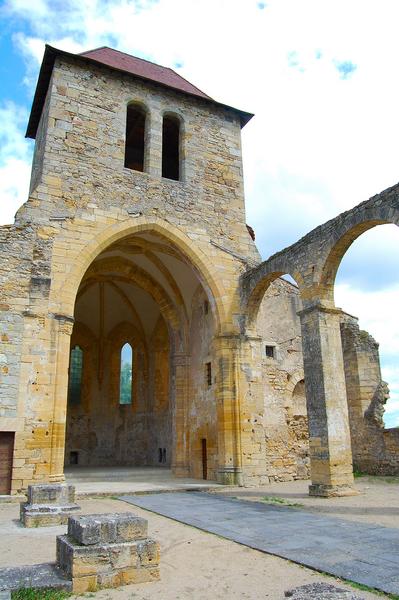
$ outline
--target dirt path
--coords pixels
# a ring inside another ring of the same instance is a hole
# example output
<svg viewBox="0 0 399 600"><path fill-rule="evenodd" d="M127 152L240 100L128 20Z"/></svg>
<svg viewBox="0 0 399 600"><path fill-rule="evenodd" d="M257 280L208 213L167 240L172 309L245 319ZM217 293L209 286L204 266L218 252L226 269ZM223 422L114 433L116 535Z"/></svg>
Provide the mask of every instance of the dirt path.
<svg viewBox="0 0 399 600"><path fill-rule="evenodd" d="M95 598L99 600L129 599L140 600L212 600L216 599L231 600L241 599L256 600L260 599L283 600L285 591L304 584L318 581L331 582L347 589L353 589L335 580L289 562L248 548L118 501L110 499L89 499L81 501L82 513L122 512L131 511L148 519L150 535L161 542L161 581L156 583L126 586L117 590L104 590L96 593ZM65 528L22 529L18 524L18 504L2 504L0 508L0 537L1 541L0 566L8 566L40 563L55 560L55 536L65 532ZM371 593L357 592L364 599L381 599L381 595Z"/></svg>
<svg viewBox="0 0 399 600"><path fill-rule="evenodd" d="M296 504L310 511L353 521L376 524L382 526L399 528L399 477L362 477L355 480L355 486L359 495L339 498L314 498L308 496L308 481L298 481L274 483L258 488L225 488L214 492L251 501L258 501L264 499L271 503Z"/></svg>

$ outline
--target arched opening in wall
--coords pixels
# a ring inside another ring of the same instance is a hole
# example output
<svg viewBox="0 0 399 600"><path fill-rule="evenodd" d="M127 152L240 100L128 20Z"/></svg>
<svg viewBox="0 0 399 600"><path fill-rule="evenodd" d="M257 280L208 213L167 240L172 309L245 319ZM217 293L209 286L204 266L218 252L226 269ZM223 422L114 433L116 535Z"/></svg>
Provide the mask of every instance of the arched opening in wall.
<svg viewBox="0 0 399 600"><path fill-rule="evenodd" d="M215 331L215 302L205 281L190 259L167 238L153 231L141 231L111 244L95 258L82 279L75 302L75 323L71 339L65 461L66 466L115 467L159 467L171 469L178 475L202 477L203 461L197 447L205 437L208 442L208 478L215 478L217 465L217 418L214 386L204 381L204 365L212 359L212 344Z"/></svg>
<svg viewBox="0 0 399 600"><path fill-rule="evenodd" d="M343 309L341 332L353 456L355 469L366 472L399 472L399 429L399 406L399 322L397 308L399 304L399 268L397 258L399 247L399 229L396 225L372 223L363 224L351 231L339 241L329 257L326 268L327 282L334 286L334 303Z"/></svg>
<svg viewBox="0 0 399 600"><path fill-rule="evenodd" d="M145 169L145 157L146 113L143 107L133 103L127 106L126 119L125 155L125 159L124 164L125 168L143 172Z"/></svg>
<svg viewBox="0 0 399 600"><path fill-rule="evenodd" d="M174 180L180 180L180 172L181 168L180 161L180 120L176 116L170 115L165 115L163 118L162 135L162 177Z"/></svg>
<svg viewBox="0 0 399 600"><path fill-rule="evenodd" d="M302 342L300 323L297 313L303 308L298 286L292 276L286 278L279 273L266 276L255 288L249 306L251 323L255 320L256 333L261 337L261 368L263 399L263 421L265 437L266 467L266 475L272 480L280 481L298 479L307 479L309 475L309 442L308 423L306 413L306 401L303 371Z"/></svg>

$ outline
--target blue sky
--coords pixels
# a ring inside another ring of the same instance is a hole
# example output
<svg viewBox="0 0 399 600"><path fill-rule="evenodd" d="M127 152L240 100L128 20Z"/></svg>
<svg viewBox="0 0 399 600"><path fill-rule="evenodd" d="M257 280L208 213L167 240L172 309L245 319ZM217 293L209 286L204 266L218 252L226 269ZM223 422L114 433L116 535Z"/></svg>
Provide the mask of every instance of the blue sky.
<svg viewBox="0 0 399 600"><path fill-rule="evenodd" d="M171 67L218 100L257 114L243 131L243 151L248 223L255 227L258 246L264 258L290 244L316 226L397 182L398 178L399 88L397 81L399 62L399 2L393 0L162 0L3 0L0 4L1 89L0 94L0 223L11 222L17 208L27 197L32 143L23 137L45 42L75 53L105 44ZM346 254L338 274L336 289L336 304L360 318L360 324L379 341L385 380L390 384L391 394L385 419L389 426L399 425L399 371L397 360L399 345L399 269L398 264L399 228L385 225L363 235Z"/></svg>

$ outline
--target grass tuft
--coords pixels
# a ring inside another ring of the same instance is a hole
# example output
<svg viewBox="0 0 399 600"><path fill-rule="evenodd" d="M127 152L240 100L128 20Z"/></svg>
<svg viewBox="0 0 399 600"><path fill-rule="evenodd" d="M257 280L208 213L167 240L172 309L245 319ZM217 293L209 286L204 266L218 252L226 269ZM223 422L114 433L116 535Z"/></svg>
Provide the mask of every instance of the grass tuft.
<svg viewBox="0 0 399 600"><path fill-rule="evenodd" d="M278 497L274 496L265 496L260 499L263 502L270 504L284 505L285 506L300 508L303 507L303 504L297 503L292 502L283 498Z"/></svg>
<svg viewBox="0 0 399 600"><path fill-rule="evenodd" d="M45 589L23 588L11 592L11 600L63 600L70 597L71 593L67 591L63 590Z"/></svg>

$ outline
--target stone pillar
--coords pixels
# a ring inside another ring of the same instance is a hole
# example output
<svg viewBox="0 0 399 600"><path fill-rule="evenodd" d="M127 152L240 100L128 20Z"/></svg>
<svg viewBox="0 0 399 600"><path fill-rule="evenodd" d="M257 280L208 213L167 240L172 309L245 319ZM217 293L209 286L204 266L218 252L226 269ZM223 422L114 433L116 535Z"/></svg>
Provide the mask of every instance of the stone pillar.
<svg viewBox="0 0 399 600"><path fill-rule="evenodd" d="M54 317L56 360L55 380L53 406L53 415L51 433L51 441L50 482L59 482L64 481L64 464L65 442L66 413L67 409L68 377L69 358L70 348L70 337L72 333L73 325L73 318L61 315L55 315Z"/></svg>
<svg viewBox="0 0 399 600"><path fill-rule="evenodd" d="M225 485L242 485L242 478L241 427L240 422L241 418L239 400L239 376L238 372L239 364L238 355L240 343L239 335L219 335L215 341L215 353L217 365L217 385L216 390L218 425L218 481Z"/></svg>
<svg viewBox="0 0 399 600"><path fill-rule="evenodd" d="M269 483L266 460L267 456L264 415L265 411L265 395L262 364L263 341L261 337L247 332L246 336L241 339L238 375L238 399L240 414L240 426L241 458L243 474L243 485L248 486L256 486Z"/></svg>
<svg viewBox="0 0 399 600"><path fill-rule="evenodd" d="M162 126L163 124L162 115L156 111L152 111L152 113L147 115L145 139L146 142L145 171L149 173L152 177L160 178L162 171Z"/></svg>
<svg viewBox="0 0 399 600"><path fill-rule="evenodd" d="M39 527L56 526L66 524L70 516L81 508L75 502L75 487L69 484L59 483L55 484L37 484L28 486L27 501L20 504L20 520L23 525L28 528Z"/></svg>
<svg viewBox="0 0 399 600"><path fill-rule="evenodd" d="M68 518L68 535L57 536L57 566L68 579L72 579L72 590L76 595L95 591L102 588L112 588L134 583L142 583L156 581L160 578L159 564L160 558L160 548L159 543L148 537L148 521L131 513L113 513L81 516Z"/></svg>
<svg viewBox="0 0 399 600"><path fill-rule="evenodd" d="M340 310L315 304L298 312L301 322L304 366L310 441L311 478L313 482L309 488L309 495L327 497L354 494L352 459L345 380L340 330Z"/></svg>
<svg viewBox="0 0 399 600"><path fill-rule="evenodd" d="M171 384L174 385L174 404L172 407L172 434L173 440L172 463L172 471L175 476L180 477L186 477L190 475L188 455L188 438L187 408L189 385L189 371L190 361L189 356L185 353L176 352L173 356Z"/></svg>

